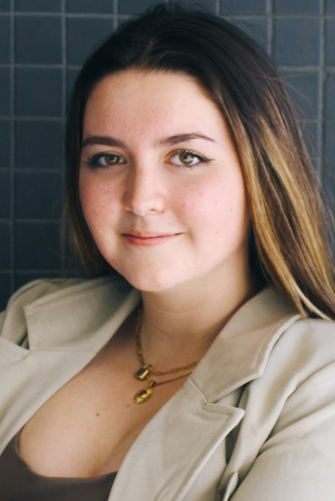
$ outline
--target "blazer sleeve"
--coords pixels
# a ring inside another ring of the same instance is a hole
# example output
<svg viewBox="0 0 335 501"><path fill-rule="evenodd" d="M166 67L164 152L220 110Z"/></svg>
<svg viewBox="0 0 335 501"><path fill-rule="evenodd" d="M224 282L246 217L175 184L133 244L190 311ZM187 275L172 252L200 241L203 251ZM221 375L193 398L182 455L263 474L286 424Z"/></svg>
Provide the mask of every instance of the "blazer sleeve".
<svg viewBox="0 0 335 501"><path fill-rule="evenodd" d="M4 311L0 313L0 333L1 335L3 324L4 326L5 317L6 313L5 315L5 311Z"/></svg>
<svg viewBox="0 0 335 501"><path fill-rule="evenodd" d="M248 473L232 497L224 497L222 501L229 499L233 501L314 501L318 499L325 501L334 501L335 497L335 361L330 361L300 384L286 401L279 418L270 435L261 448Z"/></svg>

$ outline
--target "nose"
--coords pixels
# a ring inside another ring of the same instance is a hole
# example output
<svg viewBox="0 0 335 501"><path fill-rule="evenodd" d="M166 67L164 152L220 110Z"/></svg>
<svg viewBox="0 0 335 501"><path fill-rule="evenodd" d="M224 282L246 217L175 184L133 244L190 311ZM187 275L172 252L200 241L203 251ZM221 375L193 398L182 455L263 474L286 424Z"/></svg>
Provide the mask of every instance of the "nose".
<svg viewBox="0 0 335 501"><path fill-rule="evenodd" d="M163 193L164 189L163 183L157 174L154 173L154 169L144 167L140 168L133 167L130 171L127 180L123 200L125 210L129 211L138 216L144 216L163 212L165 208L165 198Z"/></svg>

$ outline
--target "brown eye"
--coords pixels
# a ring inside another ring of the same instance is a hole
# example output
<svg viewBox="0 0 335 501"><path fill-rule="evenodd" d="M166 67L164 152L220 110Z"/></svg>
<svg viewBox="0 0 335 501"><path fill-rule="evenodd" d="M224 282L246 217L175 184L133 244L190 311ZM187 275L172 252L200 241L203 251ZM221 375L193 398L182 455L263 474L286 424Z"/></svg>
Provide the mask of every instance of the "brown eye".
<svg viewBox="0 0 335 501"><path fill-rule="evenodd" d="M92 169L99 168L109 167L112 166L126 163L126 162L125 158L118 154L114 153L100 153L94 155L90 158L88 159L87 163Z"/></svg>
<svg viewBox="0 0 335 501"><path fill-rule="evenodd" d="M177 152L176 152L171 156L171 160L175 165L187 167L191 167L195 166L200 163L203 163L208 161L208 159L199 154L196 153L189 150L182 150Z"/></svg>
<svg viewBox="0 0 335 501"><path fill-rule="evenodd" d="M101 165L114 165L118 163L122 163L124 162L120 162L120 156L115 154L105 154L107 155L103 155L100 160Z"/></svg>
<svg viewBox="0 0 335 501"><path fill-rule="evenodd" d="M188 152L181 152L179 155L180 160L182 164L187 165L193 165L193 163L198 161L197 157L195 157L192 153Z"/></svg>

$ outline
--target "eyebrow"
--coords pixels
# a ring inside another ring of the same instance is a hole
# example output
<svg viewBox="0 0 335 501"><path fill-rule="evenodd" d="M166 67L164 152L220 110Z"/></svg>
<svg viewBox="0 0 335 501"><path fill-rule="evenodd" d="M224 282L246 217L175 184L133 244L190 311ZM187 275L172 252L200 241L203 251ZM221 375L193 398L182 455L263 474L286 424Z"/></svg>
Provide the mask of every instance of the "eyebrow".
<svg viewBox="0 0 335 501"><path fill-rule="evenodd" d="M167 137L162 139L157 142L157 145L162 146L171 146L192 140L200 139L216 143L216 142L213 138L197 133L187 133L183 134L179 134ZM117 147L126 147L125 143L117 139L110 136L89 136L83 140L82 144L82 148L85 148L86 146L99 144L108 146Z"/></svg>
<svg viewBox="0 0 335 501"><path fill-rule="evenodd" d="M86 146L98 144L103 145L115 147L125 147L125 144L121 141L115 138L108 136L90 136L86 138L85 138L82 143L82 148L85 148Z"/></svg>
<svg viewBox="0 0 335 501"><path fill-rule="evenodd" d="M212 142L216 142L214 139L199 133L190 133L186 134L179 134L164 138L158 141L158 144L163 146L167 145L171 146L184 142L191 141L189 140L201 139Z"/></svg>

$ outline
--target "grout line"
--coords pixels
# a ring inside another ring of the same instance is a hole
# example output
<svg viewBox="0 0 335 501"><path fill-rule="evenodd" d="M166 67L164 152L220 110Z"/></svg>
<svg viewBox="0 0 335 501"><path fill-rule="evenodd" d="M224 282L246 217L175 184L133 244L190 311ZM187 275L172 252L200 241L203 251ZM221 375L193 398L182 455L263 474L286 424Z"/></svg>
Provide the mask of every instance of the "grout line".
<svg viewBox="0 0 335 501"><path fill-rule="evenodd" d="M31 167L22 165L20 166L14 166L14 172L45 172L43 173L50 172L60 172L62 168L56 167L49 167L51 168L45 167ZM3 166L0 166L0 170L3 169L8 170L8 168Z"/></svg>
<svg viewBox="0 0 335 501"><path fill-rule="evenodd" d="M62 14L61 23L61 40L62 62L62 106L61 110L62 114L63 136L62 147L62 157L60 173L61 179L61 199L62 201L61 206L57 211L59 220L61 215L61 208L64 202L65 188L65 169L64 140L64 135L66 119L67 106L67 73L66 69L67 59L67 26L65 14L66 12L66 0L61 0L61 10ZM58 239L59 251L62 255L61 234L61 226L59 221L58 226ZM58 271L58 274L63 274L63 269L64 256L61 255L60 263Z"/></svg>
<svg viewBox="0 0 335 501"><path fill-rule="evenodd" d="M65 10L65 0L61 0L62 17L61 22L61 46L62 58L62 62L60 66L62 70L62 105L61 114L64 119L65 114L66 90L66 64L67 60L66 55L66 33Z"/></svg>
<svg viewBox="0 0 335 501"><path fill-rule="evenodd" d="M14 65L16 67L14 68L23 69L57 69L62 68L62 64L54 64L40 63L42 64L34 63L16 63L12 64L6 63L0 63L0 68L4 67L6 68L10 67Z"/></svg>
<svg viewBox="0 0 335 501"><path fill-rule="evenodd" d="M70 13L61 11L52 13L53 12L44 12L40 11L32 12L24 12L16 11L14 16L25 17L27 18L32 17L39 17L58 18L64 16L67 18L104 18L113 16L113 12L107 13L109 12L103 13Z"/></svg>
<svg viewBox="0 0 335 501"><path fill-rule="evenodd" d="M41 17L60 17L63 15L70 18L76 17L99 18L112 17L114 14L112 8L111 12L100 13L96 12L64 12L61 10L56 12L36 11L27 12L21 11L15 11L15 16L26 17L32 17L36 16ZM272 13L274 18L279 18L283 19L288 18L309 18L322 17L334 19L335 15L334 13L330 14L315 13L303 14L304 13L296 14L276 14ZM265 17L261 14L257 15L249 14L235 14L234 17ZM10 17L10 12L0 12L0 17ZM219 4L221 0L215 0L215 4ZM130 16L133 14L122 14L122 16ZM168 3L169 3L169 0L162 0ZM115 0L110 0L113 2Z"/></svg>
<svg viewBox="0 0 335 501"><path fill-rule="evenodd" d="M267 48L268 54L272 57L273 53L274 37L274 28L273 7L273 0L266 0L266 12L268 19L267 23L268 35L268 39Z"/></svg>
<svg viewBox="0 0 335 501"><path fill-rule="evenodd" d="M323 119L325 110L325 81L326 77L325 64L325 21L324 17L325 7L325 0L320 0L320 9L321 13L320 22L320 55L319 53L320 62L318 94L318 114L317 137L317 149L318 147L317 156L317 172L319 179L322 179L322 167L324 155L323 141L324 137L324 123Z"/></svg>
<svg viewBox="0 0 335 501"><path fill-rule="evenodd" d="M67 35L65 14L66 8L66 0L61 0L61 5L62 15L61 26L62 34L61 32L62 40L61 39L62 47L62 107L61 111L62 113L63 135L62 159L61 178L61 186L62 198L64 201L65 187L65 177L64 166L65 162L64 147L64 134L65 128L66 118L67 90L67 73L66 69L67 57Z"/></svg>
<svg viewBox="0 0 335 501"><path fill-rule="evenodd" d="M17 223L20 224L42 224L40 223L47 224L58 225L60 221L60 218L55 218L49 217L51 218L26 218L20 217L22 218L17 218Z"/></svg>
<svg viewBox="0 0 335 501"><path fill-rule="evenodd" d="M117 28L118 24L118 0L112 0L113 2L113 14L114 16L113 21L113 25L114 31Z"/></svg>
<svg viewBox="0 0 335 501"><path fill-rule="evenodd" d="M322 67L319 63L319 65L315 65L297 66L298 65L293 66L289 66L281 65L277 67L282 71L303 72L318 72L323 69L322 68Z"/></svg>
<svg viewBox="0 0 335 501"><path fill-rule="evenodd" d="M112 17L115 15L113 12L99 13L82 12L74 13L67 12L63 13L62 11L56 12L47 12L39 11L31 12L15 11L15 16L24 17L54 17L52 18L60 17L63 15L67 18L101 18ZM311 18L323 17L326 19L335 19L335 14L325 14L315 13L305 14L301 13L299 14L273 14L273 18L287 19L302 18L306 19ZM261 14L234 14L234 17L241 18L265 17ZM10 12L0 12L0 18L10 17ZM121 16L126 18L131 16L133 14L118 14ZM168 3L169 3L169 0L162 0ZM219 3L219 0L215 1Z"/></svg>
<svg viewBox="0 0 335 501"><path fill-rule="evenodd" d="M14 12L14 0L10 0L10 60L11 64L10 73L10 84L11 88L10 105L10 293L14 293L14 280L15 258L15 240L14 236L15 232L15 176L14 172L15 162L15 128L14 119L15 97L15 76L14 67L15 55Z"/></svg>
<svg viewBox="0 0 335 501"><path fill-rule="evenodd" d="M42 63L44 64L28 63L14 63L15 69L39 69L43 70L54 69L63 69L63 64L50 64ZM303 66L298 66L282 66L280 67L286 70L297 70L302 71L319 70L320 66L311 65ZM81 67L81 65L71 64L67 64L66 67L68 69L79 70ZM11 69L13 65L9 63L0 63L0 69ZM330 71L335 71L335 65L329 66L326 68Z"/></svg>
<svg viewBox="0 0 335 501"><path fill-rule="evenodd" d="M62 278L63 277L59 277L59 274L56 267L56 269L20 269L16 270L15 275L30 275L34 274L34 275L38 274L42 276L47 279L48 277L44 275L50 274L55 275L57 279L58 278ZM8 270L0 268L0 274L7 274Z"/></svg>
<svg viewBox="0 0 335 501"><path fill-rule="evenodd" d="M61 122L62 120L62 116L61 114L57 116L52 116L34 115L36 116L30 115L14 115L15 114L12 115L15 120L24 121L39 121L44 122L42 121L55 122ZM0 116L0 119L5 118L7 117L4 117Z"/></svg>

